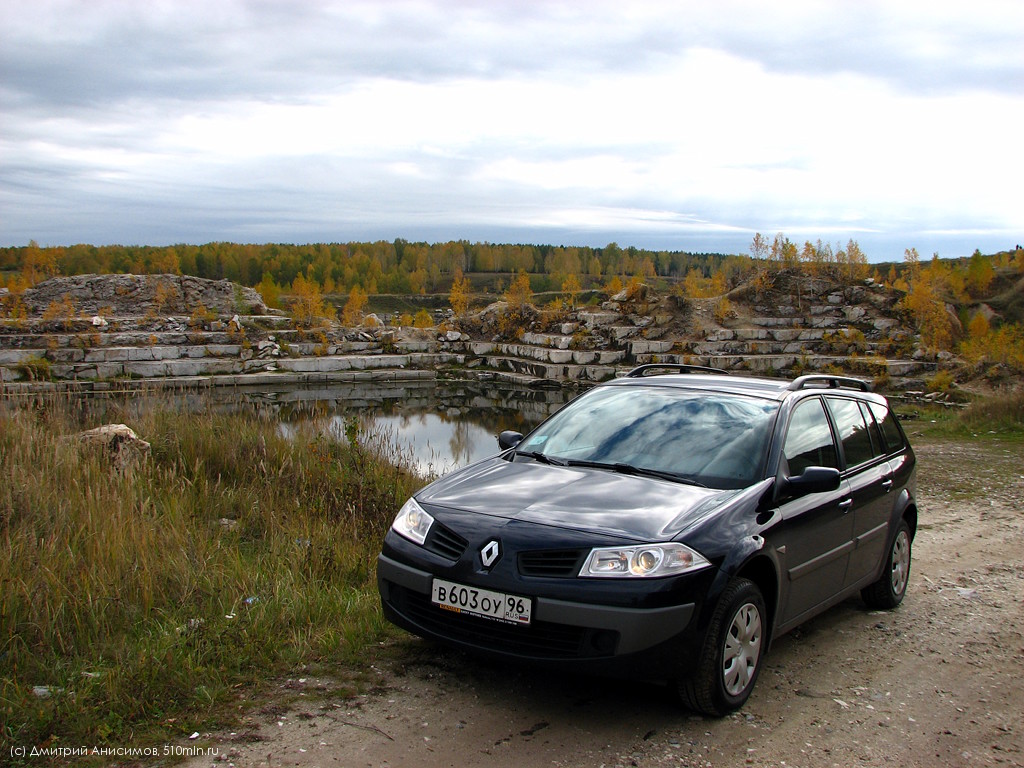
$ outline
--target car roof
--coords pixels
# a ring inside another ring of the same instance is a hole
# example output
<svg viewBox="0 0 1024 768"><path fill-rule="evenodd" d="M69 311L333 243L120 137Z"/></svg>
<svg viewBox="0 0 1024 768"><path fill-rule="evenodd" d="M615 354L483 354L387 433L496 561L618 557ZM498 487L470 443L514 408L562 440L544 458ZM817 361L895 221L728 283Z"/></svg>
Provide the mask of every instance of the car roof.
<svg viewBox="0 0 1024 768"><path fill-rule="evenodd" d="M639 366L624 376L606 383L613 386L655 385L697 390L757 396L782 402L798 392L809 390L853 393L877 402L884 402L884 398L870 392L870 383L856 378L823 374L804 375L792 380L730 375L725 372L711 373L710 369L694 366L666 366L652 364ZM655 375L648 375L648 371L656 368L676 369L681 372Z"/></svg>

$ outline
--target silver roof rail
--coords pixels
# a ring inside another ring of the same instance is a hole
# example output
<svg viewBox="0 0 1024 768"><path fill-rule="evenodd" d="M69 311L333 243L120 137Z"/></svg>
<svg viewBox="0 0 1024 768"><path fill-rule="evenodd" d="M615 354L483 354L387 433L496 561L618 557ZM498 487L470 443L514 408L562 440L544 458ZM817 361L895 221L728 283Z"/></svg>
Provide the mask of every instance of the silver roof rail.
<svg viewBox="0 0 1024 768"><path fill-rule="evenodd" d="M633 369L626 374L626 377L633 378L641 377L645 376L647 371L654 369L667 369L675 371L679 373L698 373L728 375L727 371L720 369L709 367L676 363L652 363L641 365Z"/></svg>
<svg viewBox="0 0 1024 768"><path fill-rule="evenodd" d="M868 392L872 391L871 383L863 380L851 377L823 374L810 374L797 377L786 389L796 391L815 385L830 389L845 388Z"/></svg>

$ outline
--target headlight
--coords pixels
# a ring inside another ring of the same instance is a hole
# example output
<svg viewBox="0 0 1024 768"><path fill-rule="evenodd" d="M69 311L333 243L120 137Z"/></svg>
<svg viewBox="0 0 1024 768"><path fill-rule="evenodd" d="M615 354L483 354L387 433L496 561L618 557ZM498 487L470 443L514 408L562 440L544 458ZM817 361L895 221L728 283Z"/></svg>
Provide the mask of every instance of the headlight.
<svg viewBox="0 0 1024 768"><path fill-rule="evenodd" d="M410 498L402 507L391 526L394 531L406 538L420 545L424 544L427 535L435 519L421 508L414 498Z"/></svg>
<svg viewBox="0 0 1024 768"><path fill-rule="evenodd" d="M697 552L684 545L676 543L661 543L639 546L602 548L593 549L580 572L579 577L603 578L653 578L671 576L702 569L710 566L709 561Z"/></svg>

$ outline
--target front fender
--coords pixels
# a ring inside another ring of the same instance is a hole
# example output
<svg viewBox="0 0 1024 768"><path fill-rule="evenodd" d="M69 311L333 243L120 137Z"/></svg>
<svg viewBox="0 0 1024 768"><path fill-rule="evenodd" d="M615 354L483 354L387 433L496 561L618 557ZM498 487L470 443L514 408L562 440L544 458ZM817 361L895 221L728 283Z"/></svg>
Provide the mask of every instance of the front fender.
<svg viewBox="0 0 1024 768"><path fill-rule="evenodd" d="M753 534L740 539L727 554L709 588L699 621L706 622L710 621L710 617L721 595L731 581L737 577L746 578L755 583L761 591L771 615L771 631L768 638L774 635L774 623L780 598L779 559L773 547L761 535Z"/></svg>

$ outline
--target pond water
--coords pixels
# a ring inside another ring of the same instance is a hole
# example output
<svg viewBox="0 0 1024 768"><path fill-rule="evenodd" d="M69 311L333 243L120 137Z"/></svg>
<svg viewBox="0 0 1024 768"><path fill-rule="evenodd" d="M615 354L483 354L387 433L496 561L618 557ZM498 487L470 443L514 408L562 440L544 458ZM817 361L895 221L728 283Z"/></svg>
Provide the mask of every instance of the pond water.
<svg viewBox="0 0 1024 768"><path fill-rule="evenodd" d="M272 391L256 390L244 393L243 397L261 409L273 409L285 433L309 424L328 431L342 438L354 433L365 444L382 447L388 455L397 454L424 476L436 476L498 453L497 435L506 428L526 433L567 402L575 393L569 390L524 388L493 382L410 382L358 383L320 388L291 388Z"/></svg>

